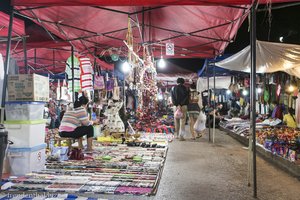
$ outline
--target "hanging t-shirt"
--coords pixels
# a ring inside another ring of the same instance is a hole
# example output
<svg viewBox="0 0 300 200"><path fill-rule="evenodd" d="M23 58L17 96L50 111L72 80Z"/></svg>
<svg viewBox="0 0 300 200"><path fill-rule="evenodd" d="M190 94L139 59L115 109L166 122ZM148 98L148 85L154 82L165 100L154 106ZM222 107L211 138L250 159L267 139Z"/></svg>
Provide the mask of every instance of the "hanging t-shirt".
<svg viewBox="0 0 300 200"><path fill-rule="evenodd" d="M82 91L89 91L93 90L93 89L92 72L93 74L92 64L89 58L81 57L79 58L80 64L81 74L80 79L81 87Z"/></svg>
<svg viewBox="0 0 300 200"><path fill-rule="evenodd" d="M81 90L80 83L80 77L81 73L80 66L80 62L78 58L74 56L74 92L79 92ZM68 90L71 91L72 91L72 79L73 81L72 72L72 60L71 55L67 60L66 66L66 70L65 71L67 75Z"/></svg>

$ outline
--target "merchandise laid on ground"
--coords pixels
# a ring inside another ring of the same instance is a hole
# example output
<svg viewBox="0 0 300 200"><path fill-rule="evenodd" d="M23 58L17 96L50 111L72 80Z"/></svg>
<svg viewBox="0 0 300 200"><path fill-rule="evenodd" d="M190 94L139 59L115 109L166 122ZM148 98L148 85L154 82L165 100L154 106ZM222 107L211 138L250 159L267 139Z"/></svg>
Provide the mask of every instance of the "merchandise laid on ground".
<svg viewBox="0 0 300 200"><path fill-rule="evenodd" d="M123 194L146 195L155 194L157 189L167 153L167 141L159 143L152 141L152 144L140 142L135 142L134 146L129 144L125 145L119 144L112 142L94 142L94 152L84 153L84 160L67 160L68 157L63 149L68 147L56 147L54 155L58 153L60 161L50 161L58 159L52 158L48 158L46 165L46 169L38 171L34 171L24 176L12 176L7 180L13 185L7 190L10 192L17 191L58 192L81 193L87 193L91 192L101 194Z"/></svg>
<svg viewBox="0 0 300 200"><path fill-rule="evenodd" d="M294 63L300 63L300 46L281 43L276 43L252 40L251 48L257 47L257 58L252 55L250 63L248 47L237 54L229 56L225 50L235 40L239 29L250 14L257 11L253 8L267 4L271 17L272 4L256 1L240 2L244 5L238 5L238 1L99 1L92 0L63 1L10 0L0 12L1 19L0 80L0 199L33 199L29 193L43 194L48 193L52 199L95 199L86 197L100 194L152 196L157 193L170 145L192 146L207 140L207 131L211 149L218 146L219 138L215 137L216 129L220 128L249 148L249 174L253 172L253 182L256 182L256 148L251 148L252 137L256 139L258 153L295 176L300 177L300 68ZM188 159L200 165L198 158L190 157L187 151L177 158L182 163ZM195 66L188 66L186 59L201 59ZM277 0L273 3L284 3L288 1ZM206 186L210 187L214 183L207 181ZM211 141L211 131L206 128L213 128ZM48 199L45 195L38 199Z"/></svg>

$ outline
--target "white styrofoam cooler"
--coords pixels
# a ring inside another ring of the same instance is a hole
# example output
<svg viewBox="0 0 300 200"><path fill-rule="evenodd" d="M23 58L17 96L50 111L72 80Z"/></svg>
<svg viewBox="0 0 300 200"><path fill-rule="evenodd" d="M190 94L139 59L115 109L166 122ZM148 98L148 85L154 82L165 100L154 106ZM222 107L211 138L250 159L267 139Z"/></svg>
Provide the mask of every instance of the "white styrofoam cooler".
<svg viewBox="0 0 300 200"><path fill-rule="evenodd" d="M8 148L7 156L8 156L10 167L10 171L11 175L18 176L33 172L34 171L39 171L45 169L46 151L46 143L45 145L44 143L31 148Z"/></svg>
<svg viewBox="0 0 300 200"><path fill-rule="evenodd" d="M23 101L25 102L19 101L11 101L5 103L5 106L6 120L12 121L29 120L43 120L44 108L45 103L43 102L29 102Z"/></svg>
<svg viewBox="0 0 300 200"><path fill-rule="evenodd" d="M22 124L6 123L5 125L6 129L8 132L8 140L12 141L14 143L10 146L14 148L33 147L37 145L41 144L45 142L45 122L46 121L42 120L40 121L36 121L39 123L31 124Z"/></svg>

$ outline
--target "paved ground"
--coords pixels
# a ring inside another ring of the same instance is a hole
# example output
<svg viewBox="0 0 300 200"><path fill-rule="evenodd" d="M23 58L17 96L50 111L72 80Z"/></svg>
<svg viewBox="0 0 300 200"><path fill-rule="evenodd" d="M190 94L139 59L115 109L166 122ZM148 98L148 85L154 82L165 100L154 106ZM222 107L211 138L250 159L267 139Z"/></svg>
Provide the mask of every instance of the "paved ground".
<svg viewBox="0 0 300 200"><path fill-rule="evenodd" d="M252 200L252 187L247 187L247 163L248 159L247 154L247 150L244 150L241 145L229 136L220 131L216 132L215 144L208 143L208 135L196 141L174 141L170 146L164 170L157 194L151 197L123 196L108 196L101 195L102 198L126 200L212 200ZM257 161L258 185L258 199L265 200L300 200L300 181L290 176L284 172L274 167L258 157Z"/></svg>

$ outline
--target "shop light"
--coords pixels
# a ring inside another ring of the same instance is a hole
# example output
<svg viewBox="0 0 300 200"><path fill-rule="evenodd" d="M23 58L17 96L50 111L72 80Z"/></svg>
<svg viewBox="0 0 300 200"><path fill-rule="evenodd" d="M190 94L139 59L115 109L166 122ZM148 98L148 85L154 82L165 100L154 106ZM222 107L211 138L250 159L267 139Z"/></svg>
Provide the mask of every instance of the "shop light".
<svg viewBox="0 0 300 200"><path fill-rule="evenodd" d="M245 96L249 95L248 94L248 91L247 90L243 90L242 94Z"/></svg>
<svg viewBox="0 0 300 200"><path fill-rule="evenodd" d="M226 92L227 95L231 94L231 92L232 91L228 90Z"/></svg>
<svg viewBox="0 0 300 200"><path fill-rule="evenodd" d="M283 37L281 37L283 36L279 37L279 41L282 42L283 42Z"/></svg>
<svg viewBox="0 0 300 200"><path fill-rule="evenodd" d="M158 62L158 67L161 68L165 68L166 67L166 63L164 59L163 60L162 56Z"/></svg>
<svg viewBox="0 0 300 200"><path fill-rule="evenodd" d="M123 63L122 66L122 70L124 73L128 73L130 70L130 66L128 62L127 61Z"/></svg>
<svg viewBox="0 0 300 200"><path fill-rule="evenodd" d="M262 93L262 89L261 88L257 88L257 92L258 94Z"/></svg>
<svg viewBox="0 0 300 200"><path fill-rule="evenodd" d="M292 85L291 84L288 88L289 93L290 92L293 92L295 89L296 88Z"/></svg>
<svg viewBox="0 0 300 200"><path fill-rule="evenodd" d="M158 94L157 98L159 99L157 100L163 100L163 95L162 94Z"/></svg>

